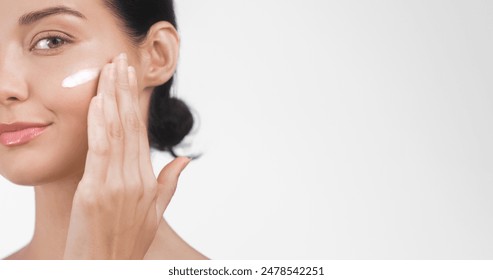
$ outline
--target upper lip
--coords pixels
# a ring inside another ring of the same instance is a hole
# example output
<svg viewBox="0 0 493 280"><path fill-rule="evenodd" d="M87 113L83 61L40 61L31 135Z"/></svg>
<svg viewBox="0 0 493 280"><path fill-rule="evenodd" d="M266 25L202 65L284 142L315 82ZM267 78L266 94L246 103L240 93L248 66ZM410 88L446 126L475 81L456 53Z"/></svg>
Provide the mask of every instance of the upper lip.
<svg viewBox="0 0 493 280"><path fill-rule="evenodd" d="M21 130L29 128L34 128L45 127L51 124L41 123L37 123L21 122L17 122L15 123L8 124L2 123L0 123L0 134L8 132L12 132Z"/></svg>

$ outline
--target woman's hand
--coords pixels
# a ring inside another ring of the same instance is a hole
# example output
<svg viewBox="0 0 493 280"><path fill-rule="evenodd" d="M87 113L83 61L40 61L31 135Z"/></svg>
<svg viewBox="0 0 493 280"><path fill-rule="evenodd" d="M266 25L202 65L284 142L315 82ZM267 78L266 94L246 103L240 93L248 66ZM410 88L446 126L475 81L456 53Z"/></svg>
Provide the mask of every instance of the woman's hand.
<svg viewBox="0 0 493 280"><path fill-rule="evenodd" d="M135 70L128 66L126 55L121 55L103 68L99 82L97 95L91 101L88 116L88 151L85 170L74 197L65 251L64 259L143 259L155 236L163 214L175 191L179 175L189 162L189 158L177 158L163 168L156 180L152 168L145 119L140 112L138 92Z"/></svg>

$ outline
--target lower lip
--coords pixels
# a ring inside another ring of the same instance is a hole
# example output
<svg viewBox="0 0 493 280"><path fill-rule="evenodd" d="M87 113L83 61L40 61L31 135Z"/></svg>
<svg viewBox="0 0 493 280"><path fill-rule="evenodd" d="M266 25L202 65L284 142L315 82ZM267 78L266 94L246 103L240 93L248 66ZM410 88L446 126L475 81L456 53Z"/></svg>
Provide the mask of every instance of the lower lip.
<svg viewBox="0 0 493 280"><path fill-rule="evenodd" d="M7 132L0 134L0 143L6 146L15 146L25 144L29 142L37 137L44 132L47 127L33 127L31 128L27 128L22 130L10 132Z"/></svg>

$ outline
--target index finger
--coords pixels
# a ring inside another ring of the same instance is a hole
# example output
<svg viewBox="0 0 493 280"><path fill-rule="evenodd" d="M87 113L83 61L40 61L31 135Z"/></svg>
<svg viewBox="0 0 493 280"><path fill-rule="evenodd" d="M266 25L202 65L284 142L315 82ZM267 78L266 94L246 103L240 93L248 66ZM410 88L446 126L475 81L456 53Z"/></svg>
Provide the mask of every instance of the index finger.
<svg viewBox="0 0 493 280"><path fill-rule="evenodd" d="M110 66L107 65L102 68L97 90L97 95L92 98L89 108L87 120L88 144L88 151L85 165L84 176L87 180L89 175L91 180L105 181L108 162L109 148L109 143L107 137L105 117L104 118L102 96L104 91L108 90Z"/></svg>

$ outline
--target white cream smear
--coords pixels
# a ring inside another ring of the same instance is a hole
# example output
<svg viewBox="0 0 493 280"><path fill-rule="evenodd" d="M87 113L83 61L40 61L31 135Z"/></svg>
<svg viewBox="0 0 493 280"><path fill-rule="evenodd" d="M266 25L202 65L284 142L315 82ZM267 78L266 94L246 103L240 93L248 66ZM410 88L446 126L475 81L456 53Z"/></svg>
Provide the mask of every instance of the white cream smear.
<svg viewBox="0 0 493 280"><path fill-rule="evenodd" d="M83 84L93 80L97 78L98 77L100 73L100 69L98 68L90 68L88 69L84 69L77 72L65 78L62 82L62 87L67 88L72 88Z"/></svg>

